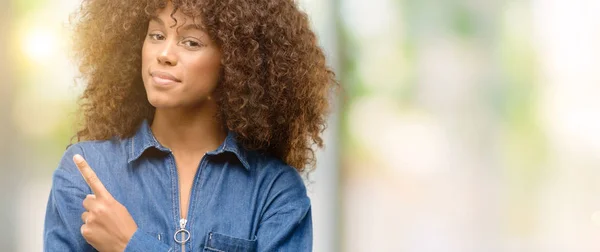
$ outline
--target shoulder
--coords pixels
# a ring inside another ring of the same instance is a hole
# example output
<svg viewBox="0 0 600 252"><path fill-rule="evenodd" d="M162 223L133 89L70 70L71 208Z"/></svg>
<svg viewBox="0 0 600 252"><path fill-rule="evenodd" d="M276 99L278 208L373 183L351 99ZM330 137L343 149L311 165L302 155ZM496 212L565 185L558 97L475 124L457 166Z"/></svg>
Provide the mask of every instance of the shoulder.
<svg viewBox="0 0 600 252"><path fill-rule="evenodd" d="M115 175L115 171L126 170L121 168L128 165L127 161L128 153L125 151L127 143L126 139L122 140L83 141L68 146L63 155L56 169L53 174L53 186L58 190L62 190L66 188L76 188L91 193L72 158L77 154L82 155L89 165L103 182L107 186L112 183L111 177Z"/></svg>
<svg viewBox="0 0 600 252"><path fill-rule="evenodd" d="M130 138L124 139L118 139L114 138L109 140L104 140L84 141L73 144L67 148L67 151L72 148L75 151L80 151L83 156L89 158L94 158L98 156L107 155L112 156L117 153L122 154L129 154L126 152L127 148L130 144Z"/></svg>
<svg viewBox="0 0 600 252"><path fill-rule="evenodd" d="M108 163L116 164L126 159L129 153L126 151L128 143L128 139L113 139L107 140L84 141L75 143L68 146L63 155L59 164L57 171L65 171L71 173L79 172L73 162L73 156L77 154L82 155L90 165L95 168L109 167L111 166L104 165Z"/></svg>
<svg viewBox="0 0 600 252"><path fill-rule="evenodd" d="M296 169L277 158L272 156L253 152L249 162L251 169L259 178L271 198L284 193L288 199L292 201L297 200L303 201L307 199L306 187L303 179L300 173Z"/></svg>
<svg viewBox="0 0 600 252"><path fill-rule="evenodd" d="M255 161L250 164L255 166L250 170L259 176L259 191L261 192L260 223L272 223L271 225L279 226L279 228L271 226L271 231L280 230L283 222L290 222L299 223L303 220L311 220L306 216L310 216L311 202L307 194L307 190L301 175L296 169L277 158L266 155L257 155ZM269 224L261 224L268 228Z"/></svg>

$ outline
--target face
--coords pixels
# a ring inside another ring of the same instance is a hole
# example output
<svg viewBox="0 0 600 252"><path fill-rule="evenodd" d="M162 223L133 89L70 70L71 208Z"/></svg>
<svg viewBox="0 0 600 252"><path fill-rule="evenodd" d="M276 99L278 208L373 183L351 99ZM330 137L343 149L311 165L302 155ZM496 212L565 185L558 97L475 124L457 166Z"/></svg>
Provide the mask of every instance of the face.
<svg viewBox="0 0 600 252"><path fill-rule="evenodd" d="M207 33L196 26L191 17L184 15L178 11L173 15L177 20L177 26L171 15L173 7L169 0L166 8L162 9L150 20L148 29L142 50L142 78L150 104L157 108L177 108L198 106L207 102L215 102L211 97L219 80L221 64L220 66L221 53L219 49L209 37Z"/></svg>

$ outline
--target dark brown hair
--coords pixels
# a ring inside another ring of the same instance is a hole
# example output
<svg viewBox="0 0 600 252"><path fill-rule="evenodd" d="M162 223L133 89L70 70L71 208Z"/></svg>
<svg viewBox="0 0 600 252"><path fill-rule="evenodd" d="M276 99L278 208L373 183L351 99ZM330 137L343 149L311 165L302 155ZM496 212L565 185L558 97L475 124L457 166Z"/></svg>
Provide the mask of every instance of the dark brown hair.
<svg viewBox="0 0 600 252"><path fill-rule="evenodd" d="M307 15L291 0L173 0L174 10L200 21L222 52L222 76L217 88L219 111L217 115L227 129L237 133L238 141L247 149L261 151L276 156L300 171L314 167L314 147L323 147L321 134L325 127L331 91L338 86L333 72L326 64L325 57L310 26ZM71 17L74 22L74 52L82 78L87 85L80 101L81 127L76 134L77 140L102 140L114 137L125 138L133 135L142 120L152 120L154 109L148 102L141 77L141 50L149 19L157 10L166 6L166 1L156 0L142 1L120 0L84 0L80 9Z"/></svg>

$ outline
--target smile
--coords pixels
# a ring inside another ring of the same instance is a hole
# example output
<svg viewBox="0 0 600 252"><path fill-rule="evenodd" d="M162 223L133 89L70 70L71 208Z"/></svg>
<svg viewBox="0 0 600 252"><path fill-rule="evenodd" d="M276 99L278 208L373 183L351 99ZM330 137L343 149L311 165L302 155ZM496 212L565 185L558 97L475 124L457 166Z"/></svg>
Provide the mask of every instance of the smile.
<svg viewBox="0 0 600 252"><path fill-rule="evenodd" d="M156 76L152 76L153 81L157 84L162 85L169 85L178 83L178 81L175 81L171 79L168 79Z"/></svg>
<svg viewBox="0 0 600 252"><path fill-rule="evenodd" d="M157 71L153 71L149 73L151 74L150 75L155 84L162 86L168 85L172 85L180 82L180 80L172 75L172 74L165 72Z"/></svg>

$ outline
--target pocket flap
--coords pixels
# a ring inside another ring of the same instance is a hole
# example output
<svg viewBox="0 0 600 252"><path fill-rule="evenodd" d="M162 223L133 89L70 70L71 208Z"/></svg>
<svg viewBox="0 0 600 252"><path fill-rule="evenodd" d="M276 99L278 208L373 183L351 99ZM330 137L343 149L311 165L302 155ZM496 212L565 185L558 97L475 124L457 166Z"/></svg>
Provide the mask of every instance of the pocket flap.
<svg viewBox="0 0 600 252"><path fill-rule="evenodd" d="M248 252L256 252L257 241L256 239L252 240L243 239L230 236L214 232L210 232L207 236L205 250L219 252L231 252L235 251Z"/></svg>

